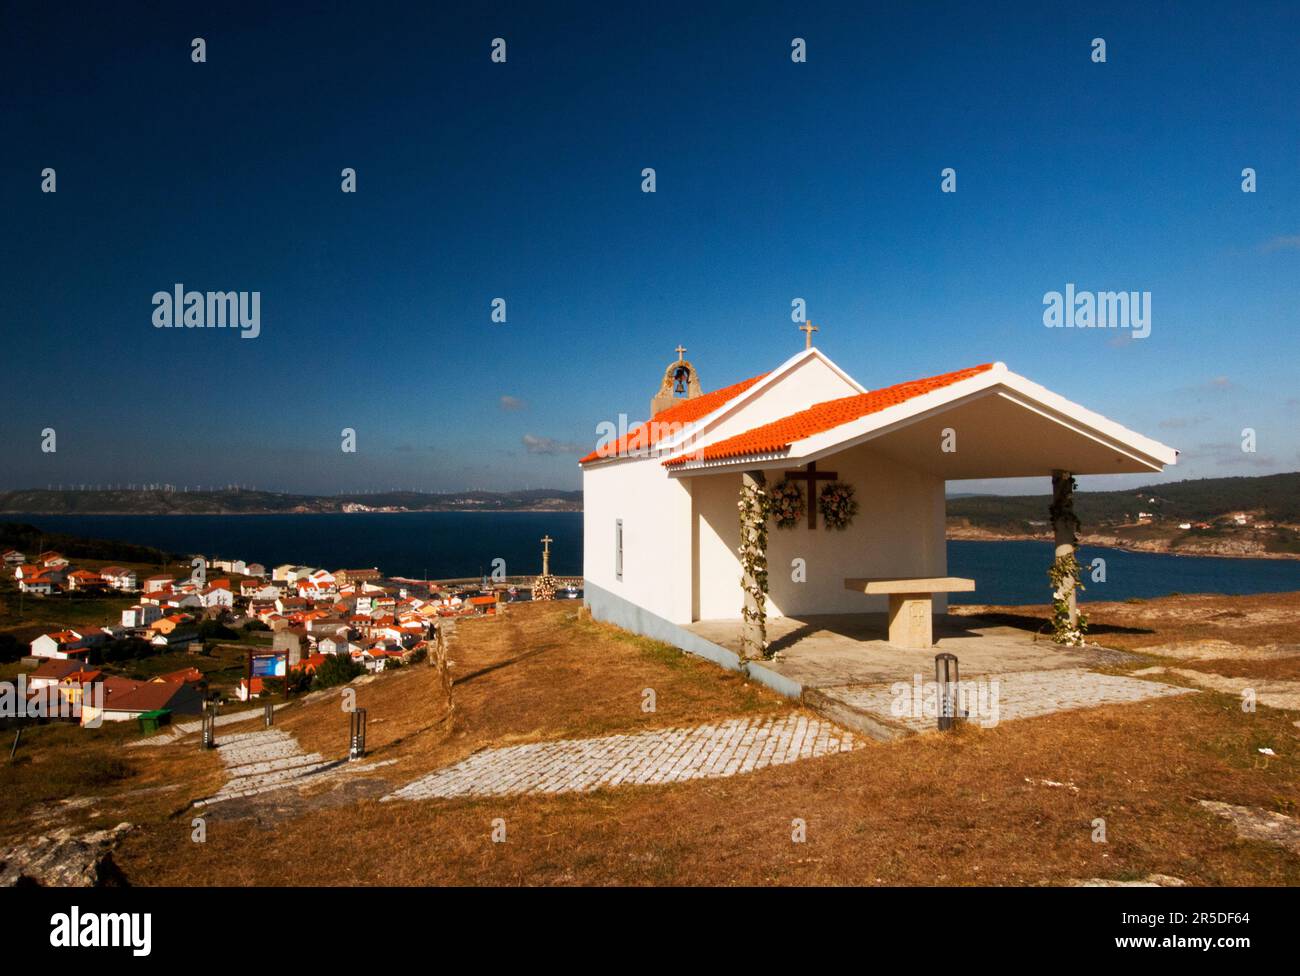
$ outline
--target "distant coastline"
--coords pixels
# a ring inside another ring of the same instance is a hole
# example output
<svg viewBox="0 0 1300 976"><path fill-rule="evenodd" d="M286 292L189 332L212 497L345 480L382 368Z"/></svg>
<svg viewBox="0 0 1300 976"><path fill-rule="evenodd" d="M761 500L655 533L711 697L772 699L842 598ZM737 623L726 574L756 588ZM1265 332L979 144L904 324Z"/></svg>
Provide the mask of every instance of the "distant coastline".
<svg viewBox="0 0 1300 976"><path fill-rule="evenodd" d="M1300 472L1260 476L1189 480L1115 491L1076 493L1076 510L1083 524L1080 544L1132 552L1237 559L1300 560ZM583 512L583 491L548 488L496 491L467 490L450 492L397 491L330 495L295 494L240 488L201 491L156 485L14 490L0 493L0 518L160 516L313 515L323 514L508 513L535 515ZM947 537L950 541L1051 542L1048 496L958 495L947 498Z"/></svg>
<svg viewBox="0 0 1300 976"><path fill-rule="evenodd" d="M0 520L30 517L57 516L131 517L146 516L169 517L182 517L198 515L229 517L251 516L320 515L394 515L442 512L454 512L466 514L500 514L523 513L541 514L560 512L582 513L579 506L571 508L566 507L544 508L540 507L464 508L437 508L353 511L333 510L253 510L224 511L220 510L178 511L99 511L91 510L61 511L16 511L0 510Z"/></svg>
<svg viewBox="0 0 1300 976"><path fill-rule="evenodd" d="M1225 546L1220 549L1213 548L1217 543L1198 545L1194 540L1184 545L1174 545L1172 539L1125 540L1114 535L1081 533L1078 540L1080 546L1113 549L1129 552L1194 557L1293 560L1300 559L1300 553L1271 551L1249 548L1241 545ZM1023 533L994 531L949 524L946 535L947 540L975 542L1009 542L1024 541L1050 543L1054 540L1050 533Z"/></svg>
<svg viewBox="0 0 1300 976"><path fill-rule="evenodd" d="M188 491L164 487L145 489L89 489L67 490L35 489L0 492L0 514L5 516L225 515L335 514L396 514L414 512L536 512L581 511L582 492L577 490L533 489L515 491L395 492L322 496L239 489Z"/></svg>

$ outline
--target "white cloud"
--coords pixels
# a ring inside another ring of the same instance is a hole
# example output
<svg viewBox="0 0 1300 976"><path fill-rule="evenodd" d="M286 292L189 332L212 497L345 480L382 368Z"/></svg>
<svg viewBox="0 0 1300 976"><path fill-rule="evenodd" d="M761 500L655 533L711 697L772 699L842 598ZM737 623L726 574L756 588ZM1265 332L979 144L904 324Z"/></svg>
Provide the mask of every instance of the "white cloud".
<svg viewBox="0 0 1300 976"><path fill-rule="evenodd" d="M1260 245L1260 250L1266 253L1271 253L1283 250L1300 250L1300 235L1278 235Z"/></svg>
<svg viewBox="0 0 1300 976"><path fill-rule="evenodd" d="M529 454L544 455L581 454L585 452L582 447L574 443L561 441L548 437L542 437L531 434L524 434L521 442Z"/></svg>

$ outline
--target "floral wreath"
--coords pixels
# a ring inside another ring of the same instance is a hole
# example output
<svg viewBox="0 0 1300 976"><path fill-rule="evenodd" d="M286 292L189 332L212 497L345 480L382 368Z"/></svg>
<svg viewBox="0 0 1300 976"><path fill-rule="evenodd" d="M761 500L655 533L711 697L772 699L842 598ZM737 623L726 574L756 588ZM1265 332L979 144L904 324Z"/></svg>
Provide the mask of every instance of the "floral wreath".
<svg viewBox="0 0 1300 976"><path fill-rule="evenodd" d="M808 512L803 492L798 484L784 479L774 486L769 495L769 511L778 529L794 529Z"/></svg>
<svg viewBox="0 0 1300 976"><path fill-rule="evenodd" d="M842 530L848 526L858 511L858 504L854 498L855 490L850 484L836 481L828 484L820 491L818 507L828 529Z"/></svg>

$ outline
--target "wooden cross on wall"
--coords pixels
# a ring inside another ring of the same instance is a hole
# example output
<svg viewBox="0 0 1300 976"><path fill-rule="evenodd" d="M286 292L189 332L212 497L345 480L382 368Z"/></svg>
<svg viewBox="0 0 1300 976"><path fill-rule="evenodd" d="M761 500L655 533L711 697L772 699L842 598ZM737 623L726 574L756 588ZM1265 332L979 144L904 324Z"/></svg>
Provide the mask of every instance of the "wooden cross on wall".
<svg viewBox="0 0 1300 976"><path fill-rule="evenodd" d="M820 472L816 470L816 462L810 462L805 470L788 470L783 473L787 479L793 481L805 481L806 485L808 520L808 526L811 530L816 528L817 497L817 480L833 481L839 476L834 472Z"/></svg>

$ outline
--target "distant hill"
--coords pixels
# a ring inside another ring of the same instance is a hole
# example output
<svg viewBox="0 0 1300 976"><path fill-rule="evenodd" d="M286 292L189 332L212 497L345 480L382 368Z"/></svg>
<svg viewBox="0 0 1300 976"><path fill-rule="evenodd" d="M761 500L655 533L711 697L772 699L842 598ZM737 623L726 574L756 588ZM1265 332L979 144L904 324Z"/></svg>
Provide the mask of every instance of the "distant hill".
<svg viewBox="0 0 1300 976"><path fill-rule="evenodd" d="M1075 494L1075 511L1086 527L1112 526L1134 521L1139 511L1153 513L1159 519L1210 522L1231 512L1244 511L1254 513L1257 518L1293 524L1300 522L1300 472L1274 475L1193 480L1109 492L1081 491ZM1033 496L994 496L980 495L949 498L947 508L949 517L967 519L973 525L991 529L1020 527L1047 519L1050 495Z"/></svg>
<svg viewBox="0 0 1300 976"><path fill-rule="evenodd" d="M1075 493L1075 510L1082 523L1080 540L1087 544L1193 555L1300 558L1300 472L1265 476L1192 480L1118 491ZM1049 538L1052 531L1048 521L1049 495L1031 496L969 496L949 498L947 505L949 539L977 539ZM1227 516L1244 512L1248 517L1242 525Z"/></svg>
<svg viewBox="0 0 1300 976"><path fill-rule="evenodd" d="M160 565L175 557L155 548L118 541L87 538L45 531L33 526L16 522L0 522L0 550L17 549L32 559L42 551L56 551L71 559L90 559L154 565Z"/></svg>
<svg viewBox="0 0 1300 976"><path fill-rule="evenodd" d="M313 513L363 511L580 511L582 491L535 489L510 492L473 491L445 493L400 492L329 496L285 494L263 491L232 490L208 491L131 490L57 490L28 489L0 493L0 513L29 514L240 514Z"/></svg>

